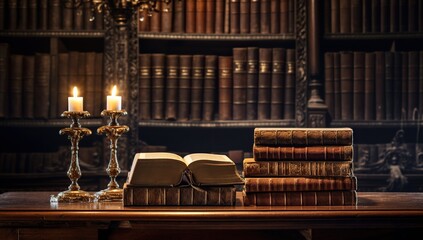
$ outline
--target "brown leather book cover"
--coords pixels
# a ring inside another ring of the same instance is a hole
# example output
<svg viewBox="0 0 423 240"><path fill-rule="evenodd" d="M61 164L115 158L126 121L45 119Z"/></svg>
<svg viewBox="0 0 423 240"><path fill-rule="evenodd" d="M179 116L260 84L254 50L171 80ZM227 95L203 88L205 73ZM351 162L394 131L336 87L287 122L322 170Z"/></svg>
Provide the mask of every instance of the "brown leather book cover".
<svg viewBox="0 0 423 240"><path fill-rule="evenodd" d="M280 33L280 0L271 0L270 5L270 13L269 11L270 17L270 22L271 24L270 29L270 33L275 34Z"/></svg>
<svg viewBox="0 0 423 240"><path fill-rule="evenodd" d="M97 11L94 14L94 28L97 30L103 30L104 28L104 14L102 11L101 13Z"/></svg>
<svg viewBox="0 0 423 240"><path fill-rule="evenodd" d="M363 14L363 32L366 33L372 32L372 0L362 1L363 10L362 12Z"/></svg>
<svg viewBox="0 0 423 240"><path fill-rule="evenodd" d="M205 33L206 31L206 0L196 0L195 6L196 4L195 13L195 33Z"/></svg>
<svg viewBox="0 0 423 240"><path fill-rule="evenodd" d="M389 20L390 18L389 25L389 31L392 32L398 32L399 30L399 0L390 0L389 3Z"/></svg>
<svg viewBox="0 0 423 240"><path fill-rule="evenodd" d="M376 120L385 120L385 66L385 52L381 51L376 51L375 54L375 100Z"/></svg>
<svg viewBox="0 0 423 240"><path fill-rule="evenodd" d="M161 32L162 30L162 9L162 3L161 1L157 1L156 3L156 7L157 11L152 14L150 18L150 31L153 32Z"/></svg>
<svg viewBox="0 0 423 240"><path fill-rule="evenodd" d="M185 121L189 120L190 114L191 87L192 71L192 55L180 55L179 64L180 70L178 100L178 120Z"/></svg>
<svg viewBox="0 0 423 240"><path fill-rule="evenodd" d="M253 120L257 119L257 113L258 91L258 69L259 47L248 47L247 50L247 85L246 100L246 104L247 120Z"/></svg>
<svg viewBox="0 0 423 240"><path fill-rule="evenodd" d="M82 7L78 7L80 8L73 8L73 30L83 30L84 26L84 12Z"/></svg>
<svg viewBox="0 0 423 240"><path fill-rule="evenodd" d="M231 24L230 20L231 16L231 0L225 0L225 4L224 21L224 33L231 33Z"/></svg>
<svg viewBox="0 0 423 240"><path fill-rule="evenodd" d="M258 91L258 104L257 108L258 116L258 120L270 119L270 110L271 90L271 86L272 52L272 48L259 48L259 58Z"/></svg>
<svg viewBox="0 0 423 240"><path fill-rule="evenodd" d="M138 31L141 32L148 32L150 31L150 27L152 18L150 17L146 11L144 11L137 13L139 14L138 17L140 20L139 22L138 20Z"/></svg>
<svg viewBox="0 0 423 240"><path fill-rule="evenodd" d="M65 2L61 4L62 18L62 29L65 30L73 30L73 8L74 6L72 1L65 1ZM37 5L36 0L30 0L34 2L35 6L34 14L36 14L31 18L36 19L37 17L36 11Z"/></svg>
<svg viewBox="0 0 423 240"><path fill-rule="evenodd" d="M10 57L10 68L9 89L10 93L9 94L10 98L9 105L10 112L9 116L12 118L22 118L22 98L23 64L23 55L19 54L12 54Z"/></svg>
<svg viewBox="0 0 423 240"><path fill-rule="evenodd" d="M71 89L68 85L69 81L69 54L67 53L59 53L58 56L58 97L57 110L58 114L60 114L68 110L68 97L72 95L70 90Z"/></svg>
<svg viewBox="0 0 423 240"><path fill-rule="evenodd" d="M260 0L251 0L250 5L250 33L260 33Z"/></svg>
<svg viewBox="0 0 423 240"><path fill-rule="evenodd" d="M335 102L334 81L334 53L330 52L326 52L325 54L324 52L324 77L325 85L324 83L325 89L325 104L327 105L329 114L330 114L331 118L334 118L335 106Z"/></svg>
<svg viewBox="0 0 423 240"><path fill-rule="evenodd" d="M233 48L233 120L244 120L246 119L247 89L247 71L248 53L247 48L243 47Z"/></svg>
<svg viewBox="0 0 423 240"><path fill-rule="evenodd" d="M394 82L393 84L394 75L393 77L394 71L394 53L392 52L385 52L385 115L386 113L385 118L387 120L393 120L393 103L394 101L393 91Z"/></svg>
<svg viewBox="0 0 423 240"><path fill-rule="evenodd" d="M253 149L253 156L256 161L265 160L320 160L324 161L327 160L350 161L353 159L353 149L352 145L344 146L307 146L303 147L293 146L289 147L283 146L268 146L258 145L254 144Z"/></svg>
<svg viewBox="0 0 423 240"><path fill-rule="evenodd" d="M185 8L186 10L185 19L185 32L188 33L195 33L196 29L196 0L186 0L186 4Z"/></svg>
<svg viewBox="0 0 423 240"><path fill-rule="evenodd" d="M270 28L271 24L270 19L270 0L260 0L260 33L265 34L269 34L270 32Z"/></svg>
<svg viewBox="0 0 423 240"><path fill-rule="evenodd" d="M206 121L210 121L214 119L215 107L216 98L217 82L217 55L205 55L205 65L204 86L203 109L203 114L202 119Z"/></svg>
<svg viewBox="0 0 423 240"><path fill-rule="evenodd" d="M218 89L218 97L219 101L218 105L219 107L218 111L219 115L219 120L232 120L232 102L233 80L232 76L233 70L233 56L218 56L218 84L219 82Z"/></svg>
<svg viewBox="0 0 423 240"><path fill-rule="evenodd" d="M165 116L166 120L177 120L178 94L178 85L179 71L178 73L179 67L179 55L175 54L166 55L166 101Z"/></svg>
<svg viewBox="0 0 423 240"><path fill-rule="evenodd" d="M50 21L49 19L50 26L49 26L51 30L57 30L61 29L61 23L62 17L61 8L61 4L60 0L51 0L53 1L49 1L50 7L49 5L49 9Z"/></svg>
<svg viewBox="0 0 423 240"><path fill-rule="evenodd" d="M270 111L270 118L275 120L283 118L284 96L285 76L286 76L285 72L286 68L285 69L286 63L286 49L282 48L272 48L272 63L271 84L271 88Z"/></svg>
<svg viewBox="0 0 423 240"><path fill-rule="evenodd" d="M169 33L172 32L172 29L174 10L173 6L174 2L178 2L176 1L171 1L168 3L164 2L163 4L162 2L161 19L161 32Z"/></svg>
<svg viewBox="0 0 423 240"><path fill-rule="evenodd" d="M389 32L390 28L390 17L389 15L390 11L389 0L380 0L380 32L384 33Z"/></svg>
<svg viewBox="0 0 423 240"><path fill-rule="evenodd" d="M365 95L364 104L365 102L364 109L364 119L367 120L374 120L375 118L375 53L373 52L366 52L365 55L365 82L364 80L365 87L364 91Z"/></svg>
<svg viewBox="0 0 423 240"><path fill-rule="evenodd" d="M365 93L364 80L365 79L364 74L365 53L363 52L354 52L353 55L353 111L353 116L354 120L364 120L364 98Z"/></svg>
<svg viewBox="0 0 423 240"><path fill-rule="evenodd" d="M152 118L155 120L160 120L164 119L165 91L165 72L166 64L165 66L166 61L165 54L159 53L151 53L152 63L151 65L152 69L151 76L152 76L151 80L152 92Z"/></svg>
<svg viewBox="0 0 423 240"><path fill-rule="evenodd" d="M289 15L288 16L289 7L288 5L289 1L287 0L281 0L280 3L280 33L288 33Z"/></svg>
<svg viewBox="0 0 423 240"><path fill-rule="evenodd" d="M150 120L151 118L151 78L152 74L151 63L151 54L145 53L141 53L139 56L139 120Z"/></svg>
<svg viewBox="0 0 423 240"><path fill-rule="evenodd" d="M18 21L18 0L9 0L6 6L7 6L8 18L8 29L11 30L15 30L17 29Z"/></svg>
<svg viewBox="0 0 423 240"><path fill-rule="evenodd" d="M27 0L20 0L18 3L18 15L17 28L21 30L25 30L28 29L28 4ZM4 14L0 17L3 18ZM53 0L52 2L54 2Z"/></svg>
<svg viewBox="0 0 423 240"><path fill-rule="evenodd" d="M240 0L230 0L230 32L231 34L235 34L240 33Z"/></svg>
<svg viewBox="0 0 423 240"><path fill-rule="evenodd" d="M250 1L252 0L240 0L240 33L244 34L250 32Z"/></svg>
<svg viewBox="0 0 423 240"><path fill-rule="evenodd" d="M95 85L95 74L96 68L95 70L96 53L94 52L87 52L85 55L86 59L85 74L86 74L85 81L84 108L85 110L90 112L91 116L101 117L99 116L101 115L96 115L98 106L95 105L95 99L94 101L95 93L95 88L100 87Z"/></svg>
<svg viewBox="0 0 423 240"><path fill-rule="evenodd" d="M296 83L295 76L295 49L287 49L286 52L286 64L285 91L284 98L285 96L284 115L284 119L294 119L295 114L295 81Z"/></svg>
<svg viewBox="0 0 423 240"><path fill-rule="evenodd" d="M351 33L351 0L343 0L341 1L340 2L340 33Z"/></svg>
<svg viewBox="0 0 423 240"><path fill-rule="evenodd" d="M173 28L173 32L180 33L186 32L185 31L185 13L186 15L185 8L186 10L185 1L173 1L174 9Z"/></svg>
<svg viewBox="0 0 423 240"><path fill-rule="evenodd" d="M205 60L204 55L193 55L192 64L192 75L191 90L190 113L190 120L198 121L202 119L202 108L204 77Z"/></svg>
<svg viewBox="0 0 423 240"><path fill-rule="evenodd" d="M402 60L401 70L402 74L401 79L402 79L401 90L401 104L402 102L401 109L401 120L405 120L409 116L408 113L408 86L409 80L408 82L409 72L409 52L403 51L405 52L401 52Z"/></svg>
<svg viewBox="0 0 423 240"><path fill-rule="evenodd" d="M376 32L380 32L381 28L381 0L372 0L371 3L371 32L376 33Z"/></svg>
<svg viewBox="0 0 423 240"><path fill-rule="evenodd" d="M245 187L244 189L246 193L253 192L278 192L301 191L338 191L357 190L357 179L355 176L341 177L300 177L259 177L261 178L249 177L245 178Z"/></svg>
<svg viewBox="0 0 423 240"><path fill-rule="evenodd" d="M295 8L296 2L295 0L289 0L288 9L288 18L289 22L288 27L288 32L290 33L294 33L295 31L296 22L295 18L296 12L295 13L296 6Z"/></svg>
<svg viewBox="0 0 423 240"><path fill-rule="evenodd" d="M206 10L205 25L206 23L205 30L206 28L205 32L209 34L211 33L215 33L215 25L217 22L216 16L217 14L216 3L218 1L206 1Z"/></svg>
<svg viewBox="0 0 423 240"><path fill-rule="evenodd" d="M88 0L87 2L84 2L82 7L84 12L84 23L83 25L85 30L93 30L94 28L95 21L91 18L95 17L95 15L92 11L91 8L91 4Z"/></svg>
<svg viewBox="0 0 423 240"><path fill-rule="evenodd" d="M10 55L9 48L9 44L5 43L0 43L0 118L4 118L8 116L9 110L9 77L9 65L10 67L9 60Z"/></svg>
<svg viewBox="0 0 423 240"><path fill-rule="evenodd" d="M408 98L408 106L407 111L408 113L407 118L411 120L414 120L419 119L419 114L418 109L419 111L418 100L419 78L419 52L417 51L411 51L407 53L409 58L408 63Z"/></svg>
<svg viewBox="0 0 423 240"><path fill-rule="evenodd" d="M362 11L363 11L362 2L364 0L351 0L351 32L354 33L359 33L363 32L363 18Z"/></svg>
<svg viewBox="0 0 423 240"><path fill-rule="evenodd" d="M331 0L331 33L339 33L340 29L340 0Z"/></svg>
<svg viewBox="0 0 423 240"><path fill-rule="evenodd" d="M34 92L37 97L37 101L34 102L34 118L40 118L46 119L49 117L50 89L50 71L51 65L50 54L38 53L35 56L35 65L34 88Z"/></svg>
<svg viewBox="0 0 423 240"><path fill-rule="evenodd" d="M340 74L341 80L340 84L341 90L341 102L342 106L341 111L341 120L349 120L353 119L353 52L340 52L340 59L341 63L340 68Z"/></svg>
<svg viewBox="0 0 423 240"><path fill-rule="evenodd" d="M257 193L247 193L243 192L243 205L246 206L354 206L358 203L357 192L355 191L298 191L296 192L279 192Z"/></svg>
<svg viewBox="0 0 423 240"><path fill-rule="evenodd" d="M217 0L215 1L216 6L215 15L215 27L214 32L218 34L224 33L225 12L225 0Z"/></svg>
<svg viewBox="0 0 423 240"><path fill-rule="evenodd" d="M393 116L395 120L400 120L401 118L401 109L402 105L401 103L402 95L401 97L402 77L402 59L401 52L393 52L394 56L393 81Z"/></svg>

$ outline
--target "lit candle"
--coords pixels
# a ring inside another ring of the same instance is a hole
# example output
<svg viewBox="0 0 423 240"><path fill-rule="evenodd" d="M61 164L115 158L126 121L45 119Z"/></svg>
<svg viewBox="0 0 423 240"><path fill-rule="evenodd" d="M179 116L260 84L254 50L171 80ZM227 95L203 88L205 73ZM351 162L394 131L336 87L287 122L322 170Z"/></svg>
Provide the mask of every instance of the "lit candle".
<svg viewBox="0 0 423 240"><path fill-rule="evenodd" d="M112 94L111 96L107 96L107 110L117 111L121 110L121 96L116 96L117 89L115 84L112 90Z"/></svg>
<svg viewBox="0 0 423 240"><path fill-rule="evenodd" d="M83 111L83 97L78 97L78 90L76 86L73 89L73 97L68 97L68 111L81 112Z"/></svg>

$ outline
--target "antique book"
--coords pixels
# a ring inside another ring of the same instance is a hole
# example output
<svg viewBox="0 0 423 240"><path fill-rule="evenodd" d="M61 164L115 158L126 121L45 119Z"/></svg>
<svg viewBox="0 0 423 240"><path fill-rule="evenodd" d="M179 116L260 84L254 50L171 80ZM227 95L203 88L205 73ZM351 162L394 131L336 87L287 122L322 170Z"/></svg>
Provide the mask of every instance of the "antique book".
<svg viewBox="0 0 423 240"><path fill-rule="evenodd" d="M217 80L217 55L206 55L205 58L204 86L203 103L203 112L202 119L206 121L210 121L214 119L215 105L216 100Z"/></svg>
<svg viewBox="0 0 423 240"><path fill-rule="evenodd" d="M365 76L364 85L365 83L364 92L365 96L364 101L364 120L374 120L375 118L375 53L373 52L366 52L365 55Z"/></svg>
<svg viewBox="0 0 423 240"><path fill-rule="evenodd" d="M85 84L84 107L86 111L90 112L91 116L95 116L100 117L100 115L95 115L96 110L99 106L95 106L95 89L101 87L95 85L95 76L96 68L95 70L96 53L94 52L86 52L85 57L86 55L86 64L85 69L86 67L85 74L86 72L85 80Z"/></svg>
<svg viewBox="0 0 423 240"><path fill-rule="evenodd" d="M36 95L37 101L34 102L34 118L42 118L47 119L49 116L49 108L50 96L49 92L50 80L50 71L51 65L50 54L38 53L35 56L35 62L34 85L34 92Z"/></svg>
<svg viewBox="0 0 423 240"><path fill-rule="evenodd" d="M364 120L364 91L365 93L364 86L364 79L365 79L364 75L365 53L363 52L353 52L353 119L356 120Z"/></svg>
<svg viewBox="0 0 423 240"><path fill-rule="evenodd" d="M389 16L390 20L389 31L393 33L399 31L399 0L390 0L389 5Z"/></svg>
<svg viewBox="0 0 423 240"><path fill-rule="evenodd" d="M185 3L185 32L188 33L195 33L196 27L196 0L186 0Z"/></svg>
<svg viewBox="0 0 423 240"><path fill-rule="evenodd" d="M379 0L374 0L372 1L371 2L371 32L376 33L376 32L380 32L381 14L380 9L381 11L381 1Z"/></svg>
<svg viewBox="0 0 423 240"><path fill-rule="evenodd" d="M224 33L224 29L225 13L225 0L215 0L217 1L212 1L210 2L215 2L215 27L214 32L218 34Z"/></svg>
<svg viewBox="0 0 423 240"><path fill-rule="evenodd" d="M9 0L6 6L7 6L8 18L8 29L11 30L15 30L17 29L18 13L18 0Z"/></svg>
<svg viewBox="0 0 423 240"><path fill-rule="evenodd" d="M284 119L294 119L295 107L295 94L296 96L295 87L295 81L296 83L295 76L295 68L296 70L295 63L295 49L287 49L286 52L286 69L285 74L286 72L285 83L285 91L284 96L285 100L284 109Z"/></svg>
<svg viewBox="0 0 423 240"><path fill-rule="evenodd" d="M174 8L174 14L172 22L173 26L173 32L177 33L181 33L185 32L185 1L175 1L173 2Z"/></svg>
<svg viewBox="0 0 423 240"><path fill-rule="evenodd" d="M156 4L155 8L157 11L149 17L150 19L149 24L150 22L150 29L148 29L152 32L161 32L162 28L162 21L161 23L162 17L161 19L162 11L162 3L161 1L157 1Z"/></svg>
<svg viewBox="0 0 423 240"><path fill-rule="evenodd" d="M192 60L192 76L191 89L190 112L190 120L198 121L202 119L202 108L204 77L204 70L205 60L204 55L199 54L193 55Z"/></svg>
<svg viewBox="0 0 423 240"><path fill-rule="evenodd" d="M260 33L260 0L251 0L250 3L250 33Z"/></svg>
<svg viewBox="0 0 423 240"><path fill-rule="evenodd" d="M334 84L334 53L330 52L326 52L325 54L324 52L324 78L325 98L325 102L328 108L328 111L332 119L334 117L335 107L335 102L334 97L335 99Z"/></svg>
<svg viewBox="0 0 423 240"><path fill-rule="evenodd" d="M308 146L351 145L353 144L353 130L350 128L344 127L342 128L255 128L254 133L253 140L256 145L275 146Z"/></svg>
<svg viewBox="0 0 423 240"><path fill-rule="evenodd" d="M84 21L84 12L82 8L74 8L73 11L73 30L78 30L76 31L83 30L84 26L83 27Z"/></svg>
<svg viewBox="0 0 423 240"><path fill-rule="evenodd" d="M281 0L280 3L280 33L288 33L289 16L288 15L289 1L287 0Z"/></svg>
<svg viewBox="0 0 423 240"><path fill-rule="evenodd" d="M94 28L97 30L103 30L104 28L104 16L103 12L101 12L95 11L94 16L95 20L94 18Z"/></svg>
<svg viewBox="0 0 423 240"><path fill-rule="evenodd" d="M290 33L294 33L296 23L295 16L296 15L295 11L296 7L295 8L296 2L293 0L289 0L288 7L288 19L289 23L288 24L288 32Z"/></svg>
<svg viewBox="0 0 423 240"><path fill-rule="evenodd" d="M385 120L385 52L381 51L376 51L375 54L375 108L376 112L375 115L376 120Z"/></svg>
<svg viewBox="0 0 423 240"><path fill-rule="evenodd" d="M146 11L143 11L138 13L138 16L140 20L138 23L138 31L141 32L149 32L150 30L151 18ZM178 0L177 2L179 2Z"/></svg>
<svg viewBox="0 0 423 240"><path fill-rule="evenodd" d="M167 2L162 3L161 20L161 32L165 32L168 33L172 32L172 21L174 12L173 7L174 2L178 2L176 1L171 1L167 3Z"/></svg>
<svg viewBox="0 0 423 240"><path fill-rule="evenodd" d="M385 52L385 115L386 113L385 118L387 120L393 120L393 104L394 100L393 91L393 81L394 75L393 77L394 69L393 71L394 65L394 53L392 52Z"/></svg>
<svg viewBox="0 0 423 240"><path fill-rule="evenodd" d="M341 83L340 68L340 52L334 52L333 55L334 59L333 63L333 67L334 87L334 113L333 118L336 119L341 119L341 111L342 107L341 100L341 86L340 81Z"/></svg>
<svg viewBox="0 0 423 240"><path fill-rule="evenodd" d="M249 33L250 31L250 4L251 0L240 0L240 31L238 31L242 34Z"/></svg>
<svg viewBox="0 0 423 240"><path fill-rule="evenodd" d="M26 0L19 0L17 8L18 6L17 14L18 12L17 28L20 30L24 30L28 29L28 1ZM1 17L2 19L4 15L1 15ZM51 2L58 1L56 0L55 0Z"/></svg>
<svg viewBox="0 0 423 240"><path fill-rule="evenodd" d="M151 87L152 91L151 95L152 109L152 118L156 120L160 120L164 119L164 110L165 98L164 94L165 84L165 67L166 69L165 60L165 54L159 53L152 53L151 56Z"/></svg>
<svg viewBox="0 0 423 240"><path fill-rule="evenodd" d="M246 113L247 95L247 69L248 55L248 51L246 47L238 47L233 49L233 104L232 108L233 110L233 120L245 120L247 112Z"/></svg>
<svg viewBox="0 0 423 240"><path fill-rule="evenodd" d="M351 33L351 0L343 0L338 2L340 2L339 8L340 14L340 33Z"/></svg>
<svg viewBox="0 0 423 240"><path fill-rule="evenodd" d="M258 98L257 115L258 113L257 119L260 120L270 119L270 110L271 88L271 74L272 64L271 66L272 60L272 48L259 48L259 60L258 87Z"/></svg>
<svg viewBox="0 0 423 240"><path fill-rule="evenodd" d="M196 0L195 7L195 33L205 33L206 31L206 0Z"/></svg>
<svg viewBox="0 0 423 240"><path fill-rule="evenodd" d="M8 101L9 103L9 89L8 91L9 85L9 59L10 55L9 50L9 44L5 43L0 43L0 118L4 118L8 116L9 112Z"/></svg>
<svg viewBox="0 0 423 240"><path fill-rule="evenodd" d="M203 187L202 190L188 186L182 187L142 187L132 186L126 183L125 182L123 189L123 205L126 206L234 206L236 202L236 188L232 186Z"/></svg>
<svg viewBox="0 0 423 240"><path fill-rule="evenodd" d="M61 5L60 7L61 1L59 0L51 0L53 1L49 1L49 14L50 18L49 23L49 29L52 30L59 30L61 27L61 21L62 17L61 10Z"/></svg>
<svg viewBox="0 0 423 240"><path fill-rule="evenodd" d="M331 33L339 33L340 29L340 0L331 0Z"/></svg>
<svg viewBox="0 0 423 240"><path fill-rule="evenodd" d="M257 145L253 144L253 156L256 161L267 160L265 161L275 160L328 160L349 161L353 159L353 149L352 145L344 146L316 146L294 147L270 146Z"/></svg>
<svg viewBox="0 0 423 240"><path fill-rule="evenodd" d="M151 54L145 53L141 53L139 56L139 120L151 120Z"/></svg>
<svg viewBox="0 0 423 240"><path fill-rule="evenodd" d="M257 119L258 85L258 57L259 47L247 47L247 75L246 110L247 114L246 119L249 120L253 120Z"/></svg>
<svg viewBox="0 0 423 240"><path fill-rule="evenodd" d="M35 58L35 56L33 55L28 55L23 57L23 70L24 68L22 75L22 117L25 118L33 118L34 116L34 102L35 98L34 85Z"/></svg>
<svg viewBox="0 0 423 240"><path fill-rule="evenodd" d="M95 17L94 13L91 8L91 4L89 1L85 1L87 2L84 2L82 7L84 12L84 22L83 27L84 25L84 30L93 30L94 28L94 24L95 24L94 20L90 20L93 18L91 17Z"/></svg>
<svg viewBox="0 0 423 240"><path fill-rule="evenodd" d="M63 30L72 30L73 28L73 1L66 1L61 5L62 17L62 26ZM32 1L36 2L36 0L32 0Z"/></svg>
<svg viewBox="0 0 423 240"><path fill-rule="evenodd" d="M350 206L354 206L358 203L357 192L355 191L297 191L295 192L289 192L247 193L243 192L243 205L246 206L344 206L342 205Z"/></svg>
<svg viewBox="0 0 423 240"><path fill-rule="evenodd" d="M291 176L304 177L326 177L341 176L346 177L353 176L353 161L292 161L288 160L280 161L257 161L253 158L245 158L243 161L243 173L245 178L254 177L281 177L285 176L287 177Z"/></svg>
<svg viewBox="0 0 423 240"><path fill-rule="evenodd" d="M270 19L270 0L260 0L260 33L265 34L269 34L270 32L270 28L271 24Z"/></svg>
<svg viewBox="0 0 423 240"><path fill-rule="evenodd" d="M9 106L10 112L9 116L12 118L22 118L22 91L23 59L23 55L19 54L12 54L10 57L10 66L9 89Z"/></svg>
<svg viewBox="0 0 423 240"><path fill-rule="evenodd" d="M217 16L216 2L218 1L206 1L206 10L205 25L206 23L205 29L205 33L215 33L215 24L217 23L216 14Z"/></svg>
<svg viewBox="0 0 423 240"><path fill-rule="evenodd" d="M240 33L240 0L230 0L230 14L229 18L230 26L230 32L231 34L235 34Z"/></svg>
<svg viewBox="0 0 423 240"><path fill-rule="evenodd" d="M402 80L402 59L401 52L393 52L394 56L393 73L393 99L398 99L394 101L393 102L393 117L396 121L401 119L401 109L402 105L400 99L402 99L401 92ZM423 106L423 103L422 105L419 106Z"/></svg>
<svg viewBox="0 0 423 240"><path fill-rule="evenodd" d="M354 33L359 33L363 32L363 22L362 9L363 11L362 5L362 1L364 0L351 0L351 32Z"/></svg>
<svg viewBox="0 0 423 240"><path fill-rule="evenodd" d="M286 52L286 48L272 48L272 61L271 84L271 91L270 108L270 119L278 120L279 119L283 119L284 95L285 78Z"/></svg>
<svg viewBox="0 0 423 240"><path fill-rule="evenodd" d="M409 59L408 62L408 97L407 118L411 120L414 120L419 118L415 111L419 110L418 101L419 76L419 52L417 51L409 51L408 54Z"/></svg>
<svg viewBox="0 0 423 240"><path fill-rule="evenodd" d="M179 73L178 75L179 65L179 55L175 54L167 54L166 57L166 94L166 99L165 118L168 120L176 120L177 118L178 95L178 81Z"/></svg>
<svg viewBox="0 0 423 240"><path fill-rule="evenodd" d="M166 152L149 152L145 153L137 153L134 157L130 171L129 171L126 183L135 186L154 186L169 187L180 186L186 180L190 186L230 186L238 184L243 184L244 182L237 171L235 163L230 158L223 154L203 153L193 153L183 156L174 153Z"/></svg>
<svg viewBox="0 0 423 240"><path fill-rule="evenodd" d="M230 33L230 29L231 25L230 23L231 13L230 7L231 9L231 5L230 1L232 0L225 0L224 17L224 24L223 29L224 33Z"/></svg>
<svg viewBox="0 0 423 240"><path fill-rule="evenodd" d="M218 59L218 108L219 120L232 120L232 97L233 81L232 77L233 67L232 68L233 60L233 56L219 56Z"/></svg>
<svg viewBox="0 0 423 240"><path fill-rule="evenodd" d="M72 89L68 86L69 80L69 54L67 53L59 53L58 58L58 96L57 111L60 115L64 111L68 110L68 98L70 95L70 89Z"/></svg>
<svg viewBox="0 0 423 240"><path fill-rule="evenodd" d="M289 176L287 177L246 177L245 182L244 189L246 193L253 192L276 192L299 191L336 191L357 190L357 178L354 176L346 176L331 177L327 176L323 177L319 176L313 177L307 177L301 176L295 177Z"/></svg>
<svg viewBox="0 0 423 240"><path fill-rule="evenodd" d="M389 11L390 13L389 5L389 1L391 0L380 0L380 32L384 33L389 32L390 25L389 21L390 21Z"/></svg>
<svg viewBox="0 0 423 240"><path fill-rule="evenodd" d="M270 33L275 34L280 33L280 4L281 4L280 0L270 0L270 12L269 10L270 18L270 24L271 22L270 29Z"/></svg>
<svg viewBox="0 0 423 240"><path fill-rule="evenodd" d="M349 51L344 51L340 53L340 74L341 80L340 78L341 98L341 120L349 120L353 119L353 53Z"/></svg>
<svg viewBox="0 0 423 240"><path fill-rule="evenodd" d="M192 74L192 55L180 55L179 63L180 73L179 79L178 104L178 120L183 121L187 121L190 116L190 106Z"/></svg>

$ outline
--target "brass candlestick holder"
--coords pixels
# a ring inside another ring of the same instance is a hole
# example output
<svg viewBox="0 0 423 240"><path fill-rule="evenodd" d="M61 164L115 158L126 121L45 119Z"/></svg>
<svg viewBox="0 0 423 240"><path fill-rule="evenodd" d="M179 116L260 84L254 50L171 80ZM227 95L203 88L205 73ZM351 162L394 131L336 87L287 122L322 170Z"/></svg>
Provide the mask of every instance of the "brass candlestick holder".
<svg viewBox="0 0 423 240"><path fill-rule="evenodd" d="M124 133L129 132L129 127L124 125L119 125L118 120L119 117L128 113L124 110L104 110L101 112L101 116L106 116L110 118L110 122L106 126L102 126L96 130L98 134L105 134L110 141L110 158L108 166L106 170L110 178L110 181L107 189L95 193L95 201L122 201L123 197L123 189L119 188L119 184L117 183L116 178L121 170L117 158L117 142L119 137Z"/></svg>
<svg viewBox="0 0 423 240"><path fill-rule="evenodd" d="M93 200L93 196L87 192L79 189L80 187L77 182L81 176L81 172L79 164L78 152L79 148L79 141L85 136L91 135L91 130L81 127L79 120L81 118L90 116L90 113L86 111L76 112L70 111L66 111L62 113L61 117L66 117L72 119L72 123L69 128L60 129L59 134L62 135L67 135L69 140L71 141L71 161L69 169L66 175L71 179L71 183L67 190L59 193L57 196L51 196L50 202L88 202Z"/></svg>

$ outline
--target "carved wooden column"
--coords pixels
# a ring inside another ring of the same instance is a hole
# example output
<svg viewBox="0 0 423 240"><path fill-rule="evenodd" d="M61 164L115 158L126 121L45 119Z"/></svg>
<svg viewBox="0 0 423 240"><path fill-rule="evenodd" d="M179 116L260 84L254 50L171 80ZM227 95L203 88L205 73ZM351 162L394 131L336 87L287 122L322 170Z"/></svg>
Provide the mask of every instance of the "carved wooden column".
<svg viewBox="0 0 423 240"><path fill-rule="evenodd" d="M321 1L317 0L308 0L307 13L307 20L308 44L307 42L308 50L308 61L309 93L307 119L307 127L325 127L327 124L326 116L327 112L327 108L321 96L322 82L321 69L320 46L321 30L320 24L321 16L319 16L321 12L320 5Z"/></svg>

